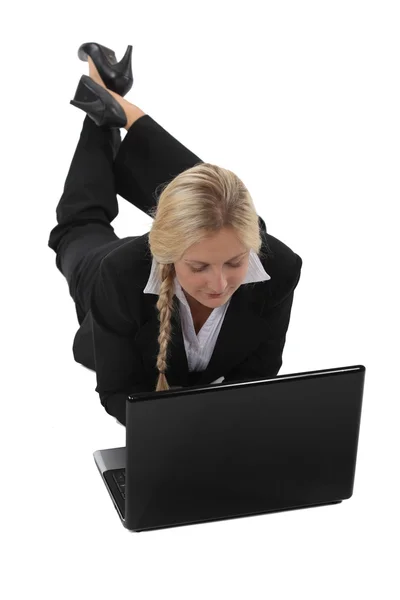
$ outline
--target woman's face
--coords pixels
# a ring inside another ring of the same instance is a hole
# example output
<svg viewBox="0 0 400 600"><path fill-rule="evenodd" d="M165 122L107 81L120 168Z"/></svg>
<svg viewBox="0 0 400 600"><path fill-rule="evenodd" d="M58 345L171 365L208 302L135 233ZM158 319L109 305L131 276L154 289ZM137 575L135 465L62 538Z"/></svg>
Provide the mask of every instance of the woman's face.
<svg viewBox="0 0 400 600"><path fill-rule="evenodd" d="M191 308L215 308L226 303L245 278L247 272L250 252L239 241L230 228L224 228L217 233L190 247L179 261L174 263L176 275ZM208 294L223 294L219 297L212 297Z"/></svg>

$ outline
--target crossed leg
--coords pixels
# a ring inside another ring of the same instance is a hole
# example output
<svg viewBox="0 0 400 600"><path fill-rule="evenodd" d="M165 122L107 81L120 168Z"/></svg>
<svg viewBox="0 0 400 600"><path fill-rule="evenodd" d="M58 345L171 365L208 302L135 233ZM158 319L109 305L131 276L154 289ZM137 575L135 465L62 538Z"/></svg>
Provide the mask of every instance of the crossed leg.
<svg viewBox="0 0 400 600"><path fill-rule="evenodd" d="M132 235L122 239L117 236L111 223L118 214L117 194L125 199L147 214L157 206L157 189L183 171L203 161L189 150L148 115L144 113L137 117L128 130L122 143L119 128L98 127L86 114L80 136L66 179L62 196L56 208L57 225L51 230L47 245L56 252L56 265L68 282L70 294L75 303L79 324L88 310L91 287L102 258L116 247L133 239Z"/></svg>

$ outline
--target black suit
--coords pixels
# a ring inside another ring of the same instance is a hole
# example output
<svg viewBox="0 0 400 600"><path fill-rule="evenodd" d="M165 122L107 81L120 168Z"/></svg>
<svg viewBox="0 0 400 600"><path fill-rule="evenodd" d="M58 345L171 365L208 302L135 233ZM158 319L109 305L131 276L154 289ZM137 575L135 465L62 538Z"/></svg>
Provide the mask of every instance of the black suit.
<svg viewBox="0 0 400 600"><path fill-rule="evenodd" d="M75 336L72 350L76 361L96 371L97 391L106 410L124 424L126 395L135 391L152 391L156 388L159 323L156 305L158 295L142 294L150 273L152 257L148 248L148 233L141 236L118 239L109 223L118 213L116 198L94 195L88 184L101 176L94 172L102 151L104 185L106 181L105 165L109 164L116 150L110 132L98 127L86 117L81 136L67 179L65 190L57 209L59 225L52 230L48 244L57 252L57 265L66 277L75 302L80 327ZM203 385L223 376L226 382L273 376L277 374L282 364L282 357L295 289L300 277L302 259L286 245L266 232L265 222L259 216L262 249L269 257L261 262L272 279L266 281L242 285L233 294L210 362L204 371L189 373L179 316L172 317L172 337L168 349L166 377L171 386ZM173 178L180 172L201 161L147 115L134 123L126 135L116 156L114 167L116 192L146 211L155 204L153 193L159 185ZM69 190L76 190L77 181L90 194L77 201ZM175 307L179 312L179 300L174 296ZM82 157L85 161L84 182L82 172Z"/></svg>

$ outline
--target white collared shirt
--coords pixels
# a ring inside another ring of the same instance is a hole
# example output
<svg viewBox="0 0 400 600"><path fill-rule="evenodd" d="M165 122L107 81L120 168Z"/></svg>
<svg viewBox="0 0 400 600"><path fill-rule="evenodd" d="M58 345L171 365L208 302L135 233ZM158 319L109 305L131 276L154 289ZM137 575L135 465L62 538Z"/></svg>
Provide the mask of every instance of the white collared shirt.
<svg viewBox="0 0 400 600"><path fill-rule="evenodd" d="M175 275L174 284L174 293L180 301L182 309L180 312L181 324L189 371L201 371L205 370L211 358L224 318L230 302L231 298L224 304L215 308L214 309L198 333L196 334L193 320L189 305L177 278ZM249 256L249 263L247 272L244 280L241 285L251 283L272 279L265 270L257 254L251 248ZM157 263L153 256L152 265L149 278L143 293L159 294L160 284L157 274ZM223 375L212 383L219 383L223 381L224 377Z"/></svg>

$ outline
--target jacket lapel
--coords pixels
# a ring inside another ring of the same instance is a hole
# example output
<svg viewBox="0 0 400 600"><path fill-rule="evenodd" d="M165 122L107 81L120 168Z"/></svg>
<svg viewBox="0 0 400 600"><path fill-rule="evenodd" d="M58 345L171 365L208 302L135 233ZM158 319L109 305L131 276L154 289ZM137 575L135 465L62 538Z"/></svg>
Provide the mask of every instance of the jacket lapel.
<svg viewBox="0 0 400 600"><path fill-rule="evenodd" d="M263 320L254 312L255 302L253 297L253 304L250 303L251 297L250 289L242 284L233 295L227 311L209 363L198 379L196 385L201 385L209 383L226 374L237 365L246 359L256 348L263 339L264 333Z"/></svg>
<svg viewBox="0 0 400 600"><path fill-rule="evenodd" d="M209 383L222 376L226 375L229 371L248 357L257 347L267 334L265 320L260 317L265 297L265 289L262 285L264 293L257 293L257 284L241 285L232 296L214 350L207 368L200 373L195 385L201 385ZM137 335L135 341L139 346L144 362L143 366L149 377L156 381L158 374L156 367L156 361L159 350L158 340L159 328L158 311L156 307L157 295L150 294L145 296L146 314L149 320L142 326ZM185 386L189 385L189 370L180 319L179 311L180 302L178 298L174 296L175 311L172 317L172 335L168 348L167 362L168 366L166 374L169 384Z"/></svg>

